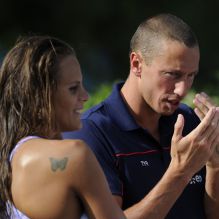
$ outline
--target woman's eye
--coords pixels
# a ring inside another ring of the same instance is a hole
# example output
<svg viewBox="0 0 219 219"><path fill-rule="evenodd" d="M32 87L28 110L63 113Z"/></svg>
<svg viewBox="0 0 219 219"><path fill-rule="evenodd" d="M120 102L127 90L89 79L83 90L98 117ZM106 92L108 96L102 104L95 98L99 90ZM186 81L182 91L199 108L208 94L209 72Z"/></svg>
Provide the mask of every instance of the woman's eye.
<svg viewBox="0 0 219 219"><path fill-rule="evenodd" d="M77 92L78 88L78 86L74 86L69 88L70 92L74 94L75 93Z"/></svg>

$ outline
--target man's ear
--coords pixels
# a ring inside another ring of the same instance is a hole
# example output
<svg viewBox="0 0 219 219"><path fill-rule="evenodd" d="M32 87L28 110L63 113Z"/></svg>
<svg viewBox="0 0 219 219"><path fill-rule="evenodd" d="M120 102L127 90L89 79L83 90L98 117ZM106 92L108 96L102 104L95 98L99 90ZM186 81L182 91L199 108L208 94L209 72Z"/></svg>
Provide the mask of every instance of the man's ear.
<svg viewBox="0 0 219 219"><path fill-rule="evenodd" d="M140 55L141 54L139 54L135 52L131 52L130 55L130 72L134 73L136 75L134 76L141 77L142 67L142 59Z"/></svg>

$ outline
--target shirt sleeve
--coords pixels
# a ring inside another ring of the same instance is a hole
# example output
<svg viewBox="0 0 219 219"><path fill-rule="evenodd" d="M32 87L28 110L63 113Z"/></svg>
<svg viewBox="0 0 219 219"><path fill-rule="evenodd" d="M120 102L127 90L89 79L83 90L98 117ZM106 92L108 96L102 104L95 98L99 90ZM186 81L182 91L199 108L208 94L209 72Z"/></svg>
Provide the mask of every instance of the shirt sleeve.
<svg viewBox="0 0 219 219"><path fill-rule="evenodd" d="M118 163L115 153L112 148L109 141L108 142L107 137L101 129L101 128L96 125L93 121L87 119L83 119L82 121L83 125L81 129L77 131L70 132L66 132L62 133L63 138L66 139L80 139L86 142L87 145L91 148L100 164L104 172L110 188L111 192L115 195L122 196L122 183L119 176L119 171L117 163Z"/></svg>

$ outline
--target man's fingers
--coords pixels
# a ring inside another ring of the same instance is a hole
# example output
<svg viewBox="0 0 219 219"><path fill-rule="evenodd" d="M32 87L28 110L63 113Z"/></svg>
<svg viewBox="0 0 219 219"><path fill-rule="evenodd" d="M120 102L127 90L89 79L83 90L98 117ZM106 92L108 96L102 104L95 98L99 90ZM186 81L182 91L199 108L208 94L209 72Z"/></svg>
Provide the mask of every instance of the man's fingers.
<svg viewBox="0 0 219 219"><path fill-rule="evenodd" d="M178 140L182 138L182 133L184 125L184 119L183 115L179 114L176 121L174 128L173 138L174 140Z"/></svg>
<svg viewBox="0 0 219 219"><path fill-rule="evenodd" d="M209 144L212 144L212 142L214 142L216 138L216 142L217 141L219 134L219 110L218 106L215 110L215 114L211 122L212 129L213 131L211 135L209 136L208 140ZM219 144L219 142L217 143L218 142L214 143L213 144Z"/></svg>
<svg viewBox="0 0 219 219"><path fill-rule="evenodd" d="M194 108L194 111L199 118L200 120L204 120L202 119L206 116L205 115L201 110L200 112L199 108Z"/></svg>
<svg viewBox="0 0 219 219"><path fill-rule="evenodd" d="M199 97L197 98L199 98L201 102L203 102L210 110L211 107L215 107L215 105L211 99L206 93L202 92L198 95Z"/></svg>
<svg viewBox="0 0 219 219"><path fill-rule="evenodd" d="M219 126L218 121L212 121L211 125L212 127L212 131L208 137L207 141L208 141L210 145L212 144L216 144L214 143L213 142L218 138L219 134Z"/></svg>
<svg viewBox="0 0 219 219"><path fill-rule="evenodd" d="M214 123L218 120L216 119L217 118L213 119L215 114L216 108L214 107L212 107L208 112L204 118L201 122L193 132L195 132L197 136L204 137L211 135L211 134L215 129L215 124L216 124L218 123Z"/></svg>
<svg viewBox="0 0 219 219"><path fill-rule="evenodd" d="M197 94L194 99L193 102L197 109L198 107L199 111L201 111L205 116L210 108L209 107L210 105L208 104L206 105L205 101L200 98L200 94Z"/></svg>
<svg viewBox="0 0 219 219"><path fill-rule="evenodd" d="M194 99L193 102L198 109L205 115L206 115L209 109L216 106L215 105L213 102L206 93L202 92L200 94L196 94Z"/></svg>

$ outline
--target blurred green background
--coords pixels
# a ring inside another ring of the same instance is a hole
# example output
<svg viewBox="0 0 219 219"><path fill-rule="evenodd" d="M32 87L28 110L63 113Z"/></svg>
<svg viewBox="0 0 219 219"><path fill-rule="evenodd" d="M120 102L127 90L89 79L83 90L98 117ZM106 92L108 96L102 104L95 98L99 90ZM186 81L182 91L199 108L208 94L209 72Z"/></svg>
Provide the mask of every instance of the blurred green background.
<svg viewBox="0 0 219 219"><path fill-rule="evenodd" d="M87 107L102 100L110 92L113 82L117 80L125 80L129 70L129 42L132 36L140 22L147 17L158 13L165 12L172 13L180 17L188 23L194 30L199 40L201 52L201 61L199 74L195 81L193 89L186 100L190 105L194 93L199 92L203 90L212 96L218 104L219 66L219 1L215 0L186 0L182 1L170 0L84 0L77 1L73 0L39 0L35 1L31 0L1 0L0 27L0 60L20 35L37 34L46 34L61 38L66 41L74 47L77 53L83 71L85 86L89 92L91 97L86 106Z"/></svg>

